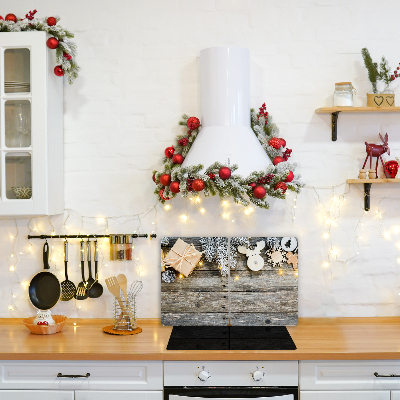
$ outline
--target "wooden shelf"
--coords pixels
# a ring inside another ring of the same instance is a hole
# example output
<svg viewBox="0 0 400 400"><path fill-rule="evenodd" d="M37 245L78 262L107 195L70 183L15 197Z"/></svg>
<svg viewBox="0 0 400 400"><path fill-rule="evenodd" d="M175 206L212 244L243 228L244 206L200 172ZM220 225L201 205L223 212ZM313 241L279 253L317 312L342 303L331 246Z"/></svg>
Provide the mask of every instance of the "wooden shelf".
<svg viewBox="0 0 400 400"><path fill-rule="evenodd" d="M319 108L315 110L316 113L321 114L331 114L335 112L354 113L359 113L392 112L400 112L400 107L385 107L387 108L381 107L322 107L324 108Z"/></svg>
<svg viewBox="0 0 400 400"><path fill-rule="evenodd" d="M338 117L340 112L347 113L389 113L400 112L400 107L340 107L322 107L324 108L319 108L314 111L318 114L331 114L332 118L332 141L337 141L337 131Z"/></svg>
<svg viewBox="0 0 400 400"><path fill-rule="evenodd" d="M370 193L371 185L379 183L379 184L388 183L400 183L400 179L396 178L378 178L376 179L348 179L346 182L349 184L355 184L360 183L364 184L364 210L369 212L370 208Z"/></svg>

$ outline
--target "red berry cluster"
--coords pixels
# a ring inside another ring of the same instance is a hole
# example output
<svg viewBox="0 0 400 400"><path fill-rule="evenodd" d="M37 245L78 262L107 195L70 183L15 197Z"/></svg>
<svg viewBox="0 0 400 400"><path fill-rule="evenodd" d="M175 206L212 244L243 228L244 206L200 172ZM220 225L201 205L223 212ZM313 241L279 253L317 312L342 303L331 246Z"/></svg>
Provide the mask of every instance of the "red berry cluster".
<svg viewBox="0 0 400 400"><path fill-rule="evenodd" d="M286 149L284 153L283 152L282 156L285 162L286 161L287 161L291 154L292 150L290 149Z"/></svg>
<svg viewBox="0 0 400 400"><path fill-rule="evenodd" d="M215 174L213 173L209 173L207 174L211 180L214 180L215 178Z"/></svg>
<svg viewBox="0 0 400 400"><path fill-rule="evenodd" d="M258 118L259 118L263 116L265 119L265 125L269 124L268 123L268 112L266 112L266 106L264 102L260 108L259 107L259 111Z"/></svg>
<svg viewBox="0 0 400 400"><path fill-rule="evenodd" d="M189 192L193 191L193 189L192 185L195 179L193 178L187 178L187 189Z"/></svg>
<svg viewBox="0 0 400 400"><path fill-rule="evenodd" d="M187 138L180 138L182 139L178 140L178 144L182 146L187 146L187 145L189 141Z"/></svg>
<svg viewBox="0 0 400 400"><path fill-rule="evenodd" d="M63 55L66 60L68 60L68 61L72 59L72 56L71 56L67 53L64 52Z"/></svg>
<svg viewBox="0 0 400 400"><path fill-rule="evenodd" d="M272 174L268 174L265 176L257 179L257 182L256 180L257 185L262 185L269 184L272 180L274 177L274 175Z"/></svg>
<svg viewBox="0 0 400 400"><path fill-rule="evenodd" d="M400 77L400 72L399 74L400 66L400 62L399 65L394 72L394 73L395 74L391 75L391 79L392 81L399 77Z"/></svg>
<svg viewBox="0 0 400 400"><path fill-rule="evenodd" d="M33 20L34 18L34 16L37 12L36 8L35 10L31 11L28 12L25 16L25 18L29 20Z"/></svg>

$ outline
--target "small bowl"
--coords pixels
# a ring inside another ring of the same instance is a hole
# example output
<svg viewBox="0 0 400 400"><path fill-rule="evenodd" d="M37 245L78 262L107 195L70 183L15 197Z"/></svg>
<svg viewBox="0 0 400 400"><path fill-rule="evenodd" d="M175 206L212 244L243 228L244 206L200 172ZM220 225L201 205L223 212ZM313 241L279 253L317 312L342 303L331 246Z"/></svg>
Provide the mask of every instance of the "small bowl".
<svg viewBox="0 0 400 400"><path fill-rule="evenodd" d="M27 328L34 334L48 335L57 333L61 331L66 323L67 317L62 315L54 315L52 316L56 324L54 325L46 326L48 325L35 325L34 326L33 321L36 317L37 316L27 318L22 321Z"/></svg>
<svg viewBox="0 0 400 400"><path fill-rule="evenodd" d="M13 193L17 200L18 199L30 199L32 196L32 188L30 187L12 187L12 189Z"/></svg>

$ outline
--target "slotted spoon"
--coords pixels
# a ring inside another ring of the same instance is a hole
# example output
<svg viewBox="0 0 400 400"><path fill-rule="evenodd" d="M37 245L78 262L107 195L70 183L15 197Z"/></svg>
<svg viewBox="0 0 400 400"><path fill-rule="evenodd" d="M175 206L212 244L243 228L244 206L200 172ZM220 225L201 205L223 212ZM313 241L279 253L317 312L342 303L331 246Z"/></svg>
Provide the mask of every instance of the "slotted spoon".
<svg viewBox="0 0 400 400"><path fill-rule="evenodd" d="M64 245L64 252L65 274L65 279L61 284L61 288L62 290L60 300L63 301L68 301L72 299L75 295L76 293L76 287L74 283L68 279L67 265L68 263L68 244L67 240L65 240Z"/></svg>

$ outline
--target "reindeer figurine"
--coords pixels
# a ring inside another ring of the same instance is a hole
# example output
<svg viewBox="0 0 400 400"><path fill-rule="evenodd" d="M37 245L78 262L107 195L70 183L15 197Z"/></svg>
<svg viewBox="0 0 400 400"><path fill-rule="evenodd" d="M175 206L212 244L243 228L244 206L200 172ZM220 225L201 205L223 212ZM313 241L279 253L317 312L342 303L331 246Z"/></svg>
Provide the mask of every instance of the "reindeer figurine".
<svg viewBox="0 0 400 400"><path fill-rule="evenodd" d="M252 250L249 249L244 246L238 246L238 251L243 254L247 255L248 258L247 263L248 268L253 271L258 271L262 269L264 265L264 261L261 255L260 256L260 252L265 246L265 241L261 241L256 244L256 247Z"/></svg>
<svg viewBox="0 0 400 400"><path fill-rule="evenodd" d="M365 142L367 155L363 166L362 168L363 170L365 166L369 156L370 158L370 169L372 169L372 157L376 157L376 173L378 172L377 171L379 159L381 160L382 165L384 165L384 162L382 158L382 155L387 152L388 155L390 155L390 150L388 146L388 136L387 132L384 139L380 133L379 132L379 136L383 144L381 145L372 144Z"/></svg>

